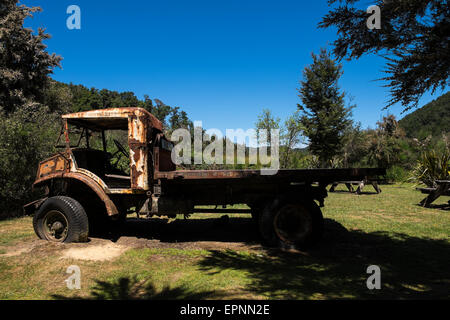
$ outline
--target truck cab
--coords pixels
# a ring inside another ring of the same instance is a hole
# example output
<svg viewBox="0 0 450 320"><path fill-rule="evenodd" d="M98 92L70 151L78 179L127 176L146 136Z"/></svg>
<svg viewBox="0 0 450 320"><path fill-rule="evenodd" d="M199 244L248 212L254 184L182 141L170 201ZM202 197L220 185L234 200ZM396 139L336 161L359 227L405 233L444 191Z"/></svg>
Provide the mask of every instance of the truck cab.
<svg viewBox="0 0 450 320"><path fill-rule="evenodd" d="M149 112L141 108L115 108L80 112L62 116L62 129L55 147L59 150L54 156L41 162L38 166L36 179L32 187L43 189L43 198L25 206L25 213L33 213L45 202L52 197L64 195L76 200L94 218L105 214L114 219L125 216L130 207L142 207L153 187L153 173L155 169L159 171L168 171L177 170L171 159L171 149L172 143L164 136L162 123ZM49 240L59 240L58 236Z"/></svg>

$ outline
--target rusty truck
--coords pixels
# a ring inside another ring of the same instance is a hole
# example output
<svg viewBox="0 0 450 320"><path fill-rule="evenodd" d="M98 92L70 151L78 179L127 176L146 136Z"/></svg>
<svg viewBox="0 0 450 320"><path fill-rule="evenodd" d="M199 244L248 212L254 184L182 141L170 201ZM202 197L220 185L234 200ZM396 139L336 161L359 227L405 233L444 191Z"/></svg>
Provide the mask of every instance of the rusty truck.
<svg viewBox="0 0 450 320"><path fill-rule="evenodd" d="M41 197L24 207L25 214L33 215L33 226L38 238L58 242L86 242L92 230L123 221L130 212L139 212L143 217L188 215L195 213L250 213L257 226L262 242L269 246L284 246L307 247L319 241L323 232L323 217L321 211L327 193L326 186L336 181L375 178L385 174L385 170L378 168L318 169L279 170L275 175L263 175L260 170L178 170L171 157L173 143L165 136L162 123L145 108L111 108L62 115L62 128L57 142L58 152L38 165L36 180L33 185L33 190L41 190ZM130 169L118 168L116 159L118 153ZM228 209L234 204L246 204L248 209ZM122 143L117 139L112 139L111 132L122 133ZM91 141L95 135L97 143Z"/></svg>

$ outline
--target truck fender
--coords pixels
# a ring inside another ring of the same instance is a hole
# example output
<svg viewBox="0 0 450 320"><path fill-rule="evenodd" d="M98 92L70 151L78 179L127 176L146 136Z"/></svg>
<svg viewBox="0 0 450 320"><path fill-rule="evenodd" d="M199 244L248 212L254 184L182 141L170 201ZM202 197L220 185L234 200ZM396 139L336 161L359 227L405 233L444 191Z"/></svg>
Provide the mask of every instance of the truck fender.
<svg viewBox="0 0 450 320"><path fill-rule="evenodd" d="M120 214L116 206L105 191L100 184L90 177L76 172L68 172L66 173L57 173L46 176L38 180L33 184L33 188L42 186L48 183L54 179L66 179L77 180L89 187L92 191L96 193L99 198L105 205L108 216L114 216Z"/></svg>

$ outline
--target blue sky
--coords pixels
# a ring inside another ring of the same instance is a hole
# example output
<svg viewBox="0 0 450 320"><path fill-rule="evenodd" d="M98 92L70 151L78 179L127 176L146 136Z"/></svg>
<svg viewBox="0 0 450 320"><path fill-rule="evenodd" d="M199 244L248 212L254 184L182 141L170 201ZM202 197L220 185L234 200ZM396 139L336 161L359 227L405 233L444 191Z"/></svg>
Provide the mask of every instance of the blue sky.
<svg viewBox="0 0 450 320"><path fill-rule="evenodd" d="M259 113L265 108L271 109L275 115L283 119L293 112L300 101L297 91L304 67L312 62L311 52L318 52L321 47L331 48L330 44L336 37L334 30L317 29L317 24L328 9L326 0L309 1L221 0L160 1L46 0L21 0L27 6L39 6L44 10L25 22L32 28L44 27L53 37L46 42L49 52L63 56L62 68L55 71L53 78L60 81L119 91L133 91L140 99L145 94L187 111L191 119L202 121L204 129L217 128L225 132L225 128L253 128ZM353 101L357 106L353 113L354 120L361 122L364 127L374 127L383 115L391 113L401 118L402 106L394 106L387 111L382 109L388 99L388 89L382 87L383 82L373 81L383 76L384 60L373 54L351 62L343 62L344 74L340 82L340 87L354 97ZM81 30L70 30L66 27L67 7L74 4L81 8ZM421 101L421 106L444 93L440 91L433 96L426 94Z"/></svg>

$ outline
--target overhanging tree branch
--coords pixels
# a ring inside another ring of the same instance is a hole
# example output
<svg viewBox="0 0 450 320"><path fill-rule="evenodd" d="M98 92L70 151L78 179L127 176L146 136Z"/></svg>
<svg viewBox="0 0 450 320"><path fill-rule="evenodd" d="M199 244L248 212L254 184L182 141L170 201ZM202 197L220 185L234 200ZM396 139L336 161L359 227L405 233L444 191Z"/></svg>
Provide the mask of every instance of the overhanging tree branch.
<svg viewBox="0 0 450 320"><path fill-rule="evenodd" d="M319 28L337 27L338 40L333 42L333 54L340 59L359 59L363 54L382 53L387 60L385 69L386 77L379 79L389 82L386 86L390 88L390 98L385 109L397 103L401 103L406 111L417 106L421 96L428 91L434 92L439 88L443 90L449 85L450 67L450 50L449 46L450 22L450 8L448 0L408 0L374 1L381 10L381 29L368 30L366 23L369 16L364 7L368 3L358 0L328 0L329 5L338 5L327 13L319 24Z"/></svg>

